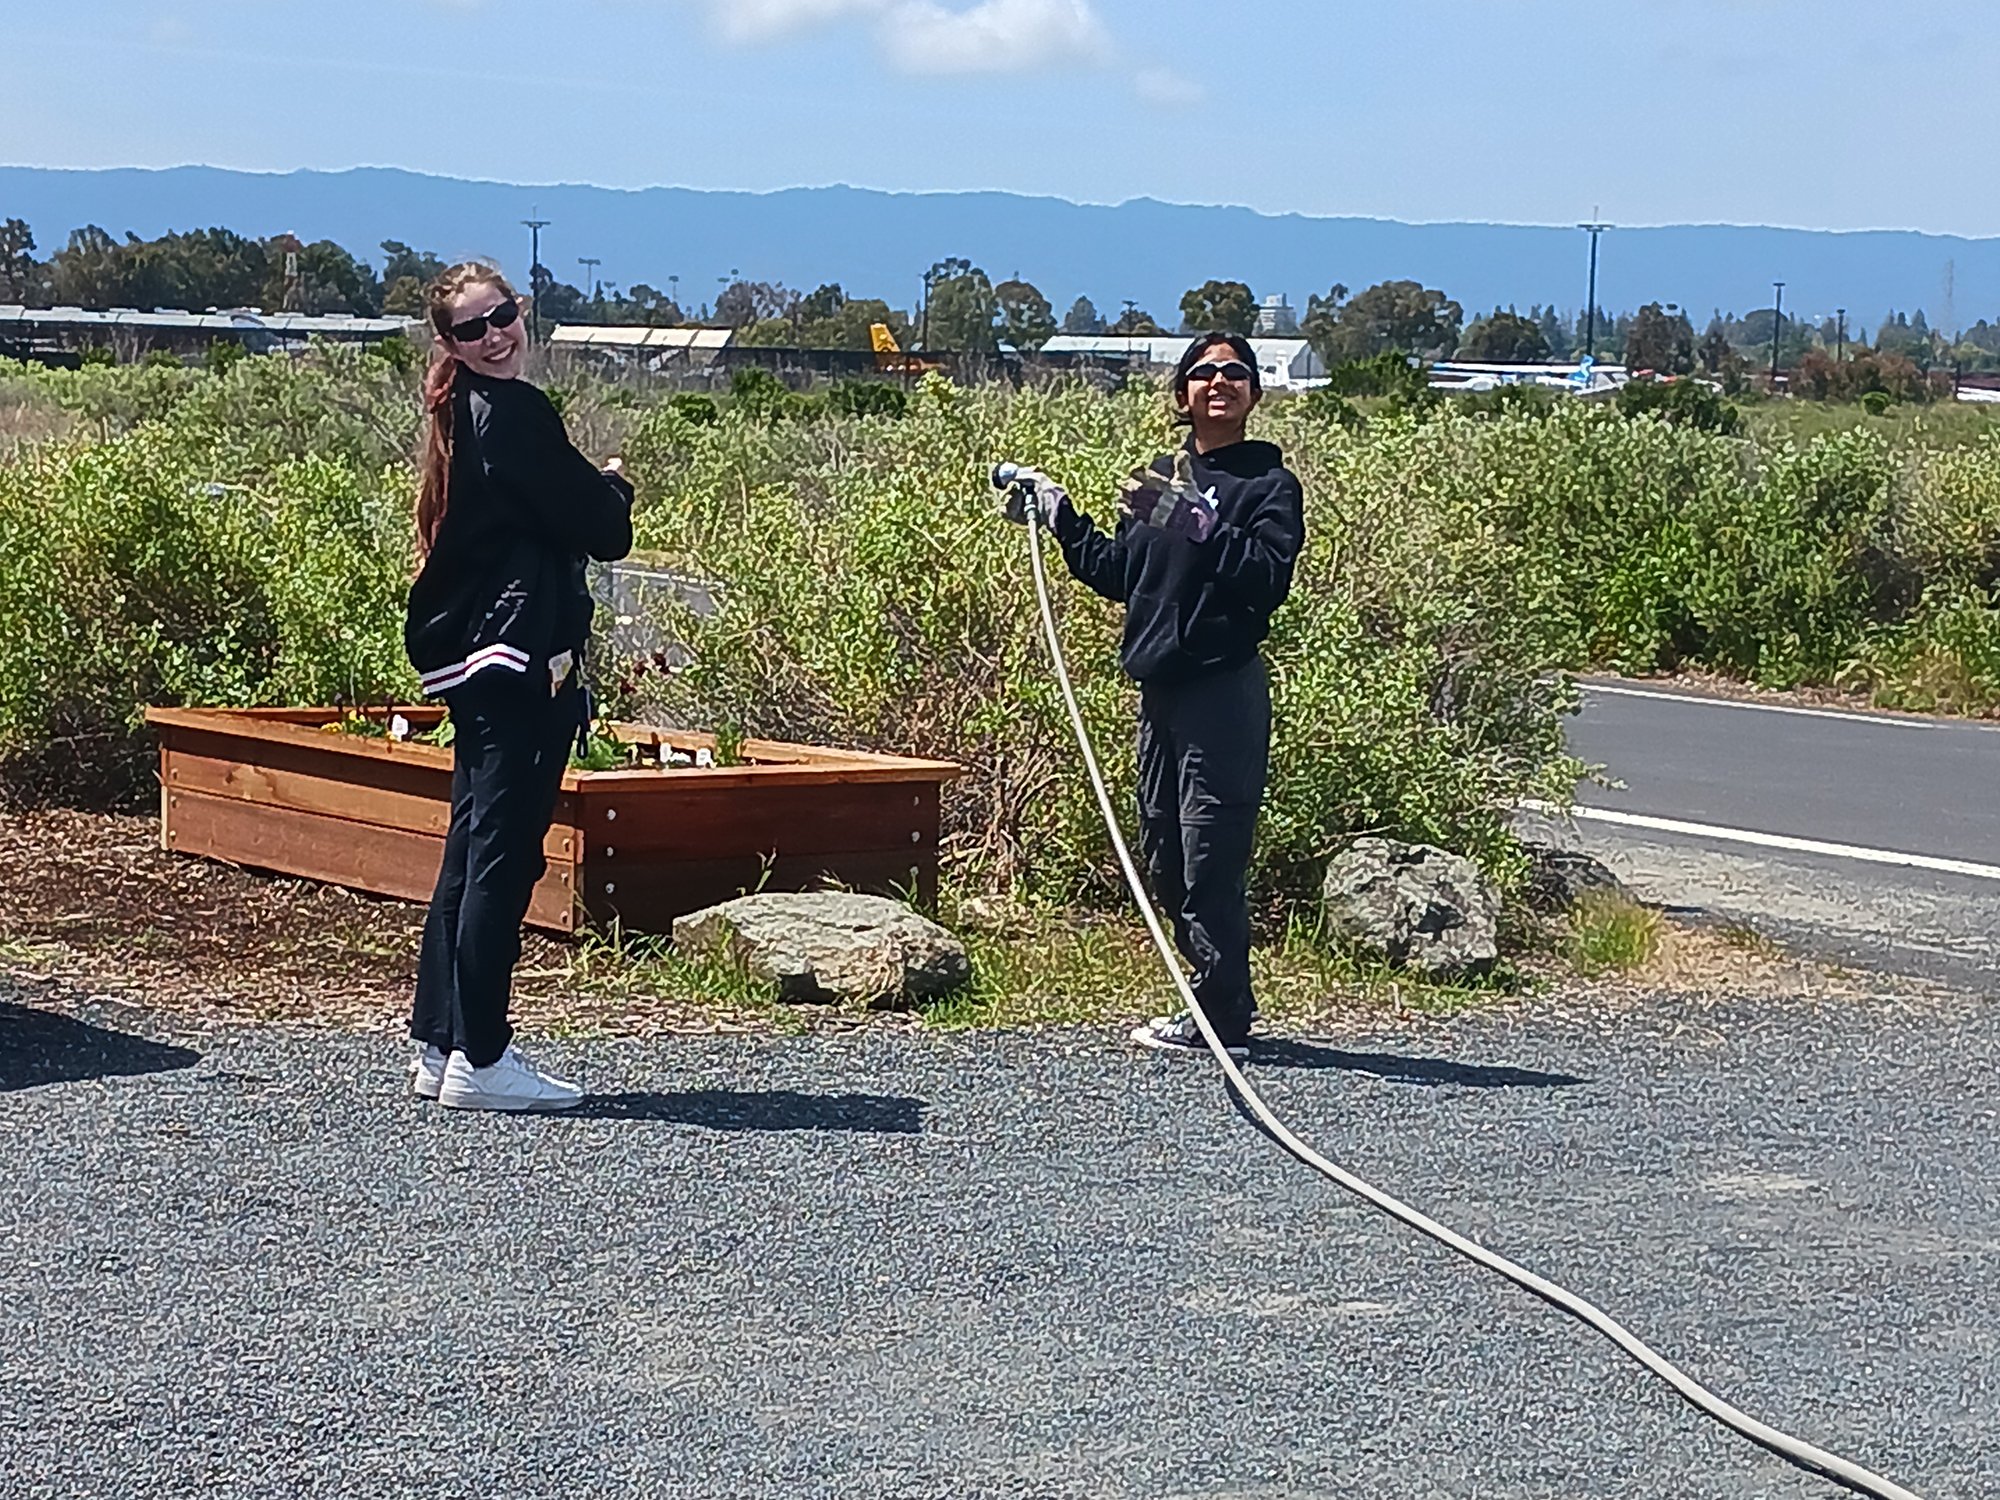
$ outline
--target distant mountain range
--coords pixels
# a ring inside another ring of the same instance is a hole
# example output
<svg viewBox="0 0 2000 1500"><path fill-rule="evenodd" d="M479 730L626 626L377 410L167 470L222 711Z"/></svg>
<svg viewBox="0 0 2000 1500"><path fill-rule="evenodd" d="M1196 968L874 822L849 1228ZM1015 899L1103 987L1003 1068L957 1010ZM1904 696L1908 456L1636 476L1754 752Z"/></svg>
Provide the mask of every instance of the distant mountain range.
<svg viewBox="0 0 2000 1500"><path fill-rule="evenodd" d="M379 242L391 238L453 258L487 255L520 275L529 259L528 217L544 218L542 258L563 279L586 282L578 256L597 256L605 281L667 288L672 275L689 310L713 298L730 273L809 290L824 281L907 308L919 301L922 271L945 256L965 256L998 280L1017 273L1040 287L1061 315L1080 293L1113 318L1128 298L1172 327L1182 292L1211 277L1246 280L1260 296L1282 291L1302 310L1307 296L1339 282L1354 290L1383 279L1412 278L1444 290L1474 315L1497 305L1581 307L1586 296L1587 240L1574 228L1261 214L1245 208L1174 205L1143 199L1107 207L995 192L906 194L839 186L754 193L663 188L621 190L579 185L518 186L375 168L266 175L211 168L82 170L0 167L0 216L27 219L45 255L84 223L145 235L219 224L253 236L292 231L309 240L328 238L379 261ZM1722 225L1618 229L1603 237L1598 302L1614 312L1654 300L1681 304L1700 328L1713 309L1741 312L1770 306L1774 280L1786 281L1786 310L1813 317L1848 308L1851 326L1871 330L1888 310L1917 311L1948 331L2000 315L2000 241L1892 230L1843 232Z"/></svg>

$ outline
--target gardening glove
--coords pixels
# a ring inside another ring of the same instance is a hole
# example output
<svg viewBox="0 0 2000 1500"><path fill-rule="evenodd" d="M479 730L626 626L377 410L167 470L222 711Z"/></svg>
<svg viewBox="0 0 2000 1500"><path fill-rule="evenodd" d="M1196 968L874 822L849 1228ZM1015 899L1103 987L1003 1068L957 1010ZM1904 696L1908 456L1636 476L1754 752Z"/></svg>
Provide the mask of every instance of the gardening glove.
<svg viewBox="0 0 2000 1500"><path fill-rule="evenodd" d="M1014 479L1003 493L1002 511L1007 519L1018 524L1028 524L1032 513L1038 517L1045 528L1054 531L1058 513L1070 503L1067 493L1061 486L1037 470L1022 467L1015 471Z"/></svg>
<svg viewBox="0 0 2000 1500"><path fill-rule="evenodd" d="M1150 468L1137 469L1119 484L1121 511L1133 520L1197 542L1205 541L1213 531L1216 517L1214 502L1195 484L1190 454L1183 448L1174 455L1172 474L1162 474Z"/></svg>

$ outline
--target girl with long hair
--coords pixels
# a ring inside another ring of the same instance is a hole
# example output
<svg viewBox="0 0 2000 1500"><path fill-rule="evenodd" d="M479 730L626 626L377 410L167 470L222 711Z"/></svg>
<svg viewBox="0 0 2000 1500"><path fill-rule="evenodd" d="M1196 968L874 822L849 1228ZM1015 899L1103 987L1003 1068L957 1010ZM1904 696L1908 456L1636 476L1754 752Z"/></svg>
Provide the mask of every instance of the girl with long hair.
<svg viewBox="0 0 2000 1500"><path fill-rule="evenodd" d="M424 386L427 420L415 521L421 569L410 593L404 640L427 695L445 701L453 728L452 803L443 859L423 935L410 1034L424 1046L412 1072L415 1092L449 1107L510 1111L562 1109L580 1102L582 1090L533 1066L513 1047L508 1008L523 919L545 864L542 852L570 751L589 712L579 677L593 610L584 572L587 559L616 560L631 550L631 491L615 458L602 471L574 448L549 398L520 376L527 347L520 299L496 268L471 262L449 268L428 291L427 313L437 341Z"/></svg>
<svg viewBox="0 0 2000 1500"><path fill-rule="evenodd" d="M1192 969L1195 996L1231 1054L1245 1057L1255 1006L1251 985L1247 874L1268 772L1271 725L1270 683L1259 651L1273 614L1286 601L1304 536L1302 488L1274 444L1247 439L1247 423L1263 392L1255 355L1246 338L1211 332L1191 342L1173 372L1172 395L1178 419L1191 429L1185 445L1122 482L1119 521L1108 536L1052 480L1034 474L1036 503L1075 578L1126 609L1120 663L1140 687L1138 750L1142 845L1156 897L1168 913L1179 950ZM1170 1052L1201 1053L1205 1045L1190 1015L1156 1018L1131 1033L1135 1043Z"/></svg>

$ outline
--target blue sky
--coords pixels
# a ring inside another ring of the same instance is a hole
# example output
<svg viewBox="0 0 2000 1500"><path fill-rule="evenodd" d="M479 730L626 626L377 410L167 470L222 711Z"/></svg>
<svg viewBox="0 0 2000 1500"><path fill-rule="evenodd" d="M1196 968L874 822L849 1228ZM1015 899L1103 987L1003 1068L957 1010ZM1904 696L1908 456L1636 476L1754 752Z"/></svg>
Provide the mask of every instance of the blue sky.
<svg viewBox="0 0 2000 1500"><path fill-rule="evenodd" d="M7 0L9 44L0 57L0 161L42 166L207 164L265 170L378 164L498 180L757 189L836 182L912 190L1004 189L1109 203L1140 196L1318 214L1569 224L1592 213L1623 224L1722 222L2000 234L2000 197L1979 122L2000 69L2000 9L1989 0L945 0L39 0Z"/></svg>

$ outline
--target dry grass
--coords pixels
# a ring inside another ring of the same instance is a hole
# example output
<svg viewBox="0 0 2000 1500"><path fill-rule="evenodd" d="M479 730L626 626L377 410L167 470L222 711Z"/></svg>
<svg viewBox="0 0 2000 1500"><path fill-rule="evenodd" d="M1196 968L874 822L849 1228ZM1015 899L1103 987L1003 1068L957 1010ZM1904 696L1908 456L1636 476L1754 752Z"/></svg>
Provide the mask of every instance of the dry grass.
<svg viewBox="0 0 2000 1500"><path fill-rule="evenodd" d="M0 381L0 460L9 459L21 446L61 438L73 431L75 416L45 397L26 382Z"/></svg>
<svg viewBox="0 0 2000 1500"><path fill-rule="evenodd" d="M162 852L151 817L44 812L0 817L0 972L39 976L202 1022L276 1022L394 1033L404 1025L424 909ZM712 1031L775 1033L881 1027L950 1029L1058 1025L1117 1026L1178 1006L1143 926L1111 914L1084 915L983 900L959 903L947 892L945 918L971 948L976 979L965 991L925 1014L786 1004L728 963L680 957L659 939L596 935L573 941L530 936L518 972L515 1016L525 1030L544 1034L645 1036ZM1680 926L1647 912L1648 952L1631 967L1582 981L1551 934L1539 954L1472 988L1428 986L1342 954L1299 925L1258 946L1253 961L1264 1027L1281 1032L1356 1032L1472 1008L1614 1016L1661 992L1684 996L1840 998L1864 994L1857 983L1819 965L1786 957L1749 930Z"/></svg>

